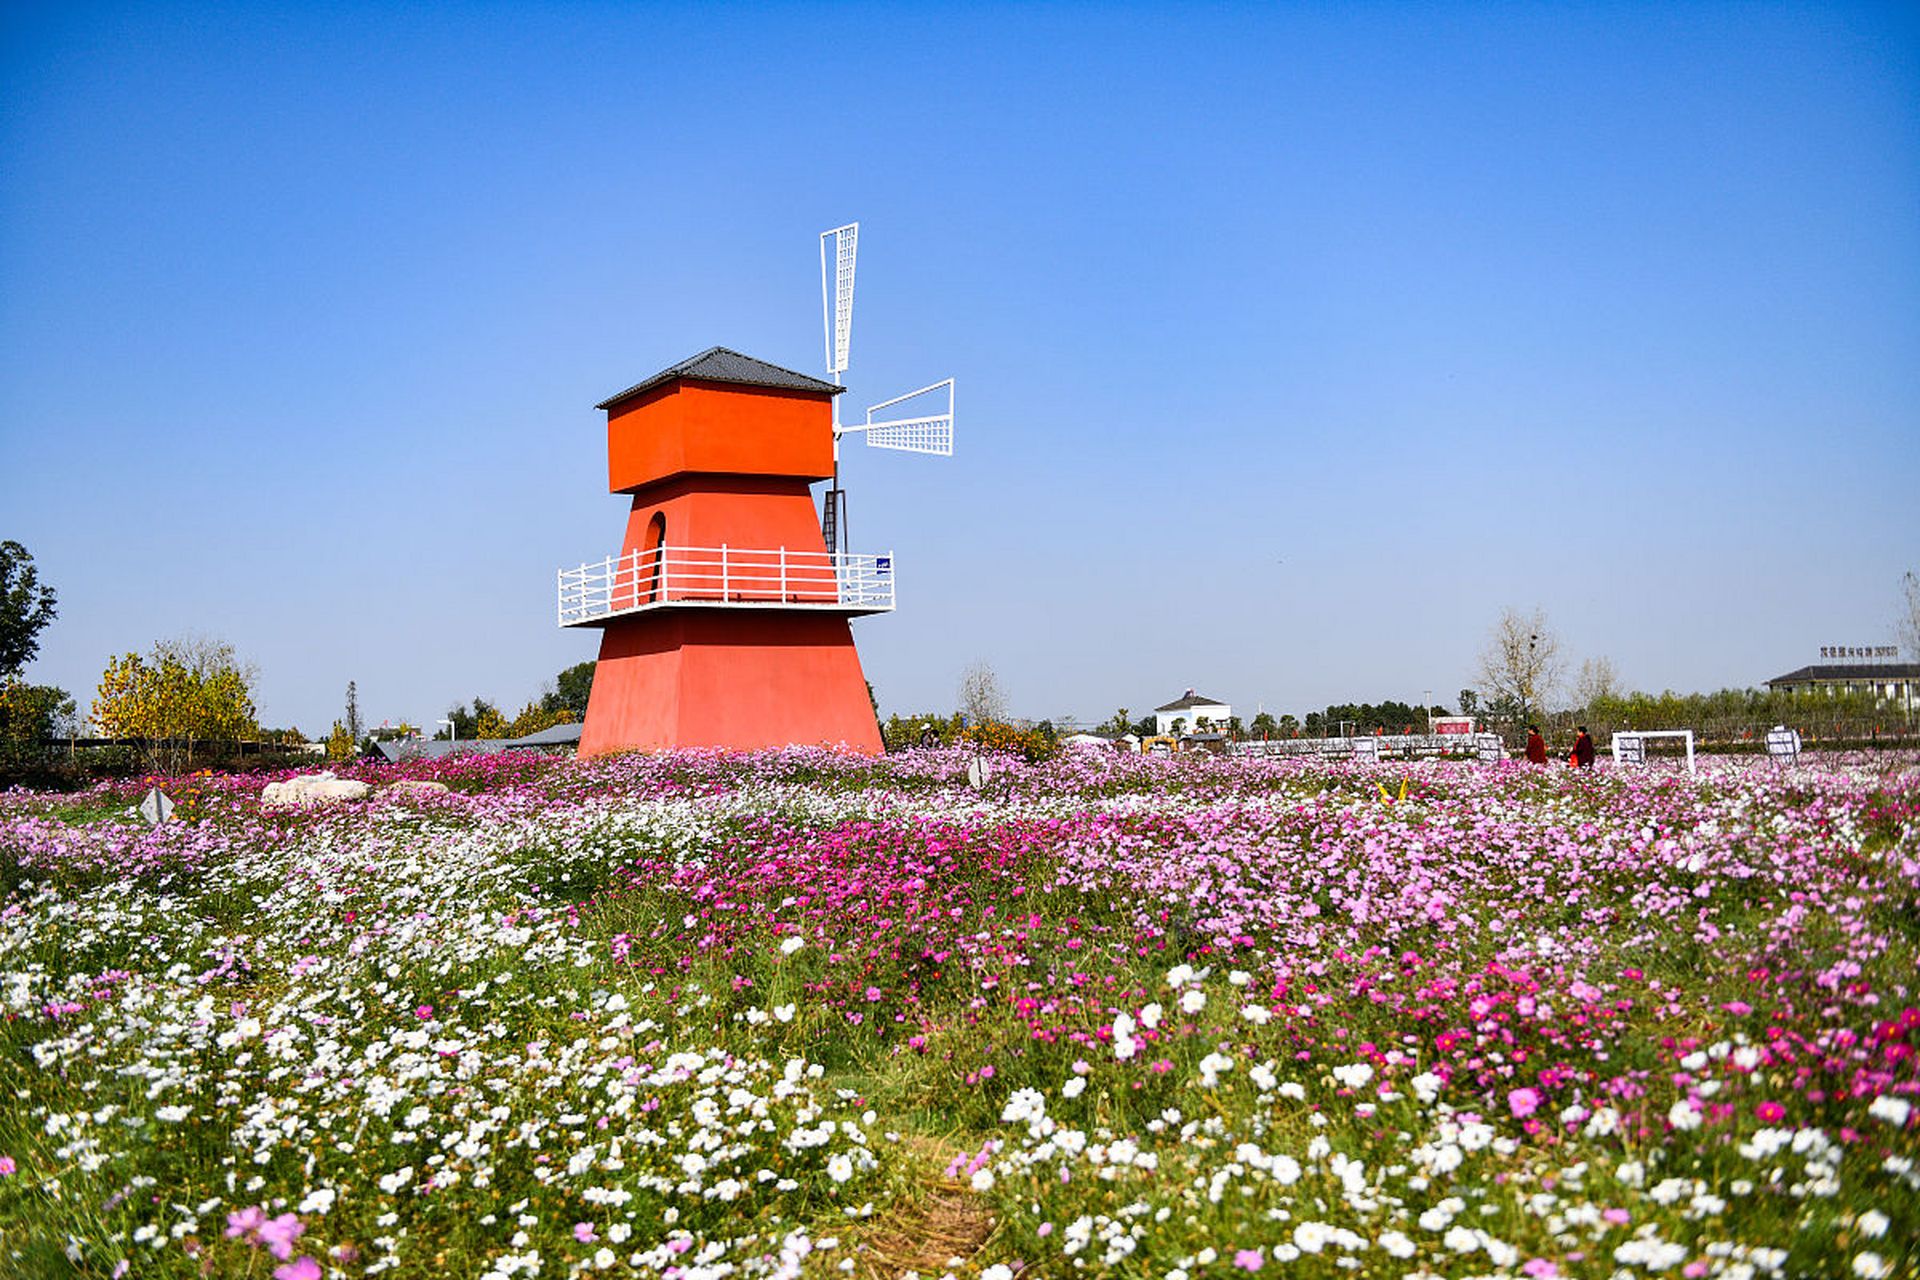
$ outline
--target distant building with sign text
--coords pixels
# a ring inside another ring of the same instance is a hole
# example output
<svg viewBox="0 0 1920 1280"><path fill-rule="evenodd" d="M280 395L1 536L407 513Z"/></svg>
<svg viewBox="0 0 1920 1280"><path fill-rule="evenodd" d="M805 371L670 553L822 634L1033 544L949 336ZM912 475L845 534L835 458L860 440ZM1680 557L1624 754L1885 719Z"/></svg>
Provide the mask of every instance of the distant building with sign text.
<svg viewBox="0 0 1920 1280"><path fill-rule="evenodd" d="M1767 681L1769 690L1786 694L1867 695L1907 712L1920 706L1920 663L1897 661L1900 652L1897 646L1834 646L1820 646L1821 663L1805 666Z"/></svg>

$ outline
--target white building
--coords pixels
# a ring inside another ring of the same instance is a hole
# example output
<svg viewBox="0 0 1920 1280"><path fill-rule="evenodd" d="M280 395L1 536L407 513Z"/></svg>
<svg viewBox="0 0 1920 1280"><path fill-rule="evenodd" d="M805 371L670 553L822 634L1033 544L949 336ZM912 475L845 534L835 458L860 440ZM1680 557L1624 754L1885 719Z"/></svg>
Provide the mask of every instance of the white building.
<svg viewBox="0 0 1920 1280"><path fill-rule="evenodd" d="M1176 735L1182 732L1194 732L1204 726L1224 731L1232 714L1229 704L1196 695L1195 691L1189 687L1181 698L1154 710L1155 732L1159 735Z"/></svg>

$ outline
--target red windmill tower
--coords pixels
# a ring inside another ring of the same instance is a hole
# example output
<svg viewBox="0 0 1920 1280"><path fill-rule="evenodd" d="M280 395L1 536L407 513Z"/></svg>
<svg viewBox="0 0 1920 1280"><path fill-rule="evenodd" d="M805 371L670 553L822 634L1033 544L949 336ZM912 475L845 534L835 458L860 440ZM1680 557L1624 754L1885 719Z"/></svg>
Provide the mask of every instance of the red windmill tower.
<svg viewBox="0 0 1920 1280"><path fill-rule="evenodd" d="M845 551L845 496L838 484L838 436L862 430L876 447L951 453L951 381L875 406L878 410L944 389L946 413L884 421L843 428L835 408L850 335L855 226L822 237L831 383L716 346L606 399L610 491L633 496L621 555L559 573L559 625L601 628L603 635L579 751L584 755L619 749L707 746L747 749L793 744L828 744L875 754L881 745L849 619L894 609L892 555L856 555ZM817 522L810 485L831 479L824 521Z"/></svg>

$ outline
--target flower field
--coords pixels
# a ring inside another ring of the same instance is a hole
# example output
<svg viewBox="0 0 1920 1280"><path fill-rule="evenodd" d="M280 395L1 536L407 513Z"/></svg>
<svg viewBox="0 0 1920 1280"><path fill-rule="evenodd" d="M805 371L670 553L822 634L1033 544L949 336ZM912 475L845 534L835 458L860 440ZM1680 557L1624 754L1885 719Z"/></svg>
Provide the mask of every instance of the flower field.
<svg viewBox="0 0 1920 1280"><path fill-rule="evenodd" d="M1911 759L1835 757L1803 769L1709 763L1700 775L1430 763L1410 767L1077 756L1030 766L1010 757L978 792L958 751L913 752L873 761L794 751L745 757L695 753L575 762L501 756L363 770L368 782L437 778L452 791L378 790L369 801L280 811L260 804L261 778L197 778L186 820L150 830L129 812L139 787L0 798L0 1276L432 1276L1038 1276L1906 1276L1920 1274L1920 767Z"/></svg>

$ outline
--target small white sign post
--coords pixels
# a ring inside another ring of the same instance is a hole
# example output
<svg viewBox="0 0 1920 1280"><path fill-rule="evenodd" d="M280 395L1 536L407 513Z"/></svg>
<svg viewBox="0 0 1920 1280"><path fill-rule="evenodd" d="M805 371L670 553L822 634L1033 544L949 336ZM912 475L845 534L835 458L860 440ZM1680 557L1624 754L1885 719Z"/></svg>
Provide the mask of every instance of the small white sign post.
<svg viewBox="0 0 1920 1280"><path fill-rule="evenodd" d="M1352 759L1357 762L1364 760L1377 763L1380 758L1380 740L1375 736L1351 738L1352 750Z"/></svg>
<svg viewBox="0 0 1920 1280"><path fill-rule="evenodd" d="M971 787L977 791L983 789L992 778L994 771L990 763L984 758L977 757L970 762L968 769L968 780Z"/></svg>
<svg viewBox="0 0 1920 1280"><path fill-rule="evenodd" d="M1497 763L1503 761L1508 757L1501 739L1497 734L1485 733L1474 736L1476 758L1481 763Z"/></svg>
<svg viewBox="0 0 1920 1280"><path fill-rule="evenodd" d="M153 826L157 826L167 821L176 807L174 802L156 787L151 789L139 804L137 812Z"/></svg>
<svg viewBox="0 0 1920 1280"><path fill-rule="evenodd" d="M1774 761L1790 766L1797 764L1802 747L1801 737L1796 730L1777 724L1766 736L1765 743L1768 756Z"/></svg>
<svg viewBox="0 0 1920 1280"><path fill-rule="evenodd" d="M1684 738L1686 770L1691 774L1695 772L1694 732L1690 730L1657 730L1618 732L1613 735L1611 747L1615 765L1628 764L1642 764L1645 760L1645 738Z"/></svg>

